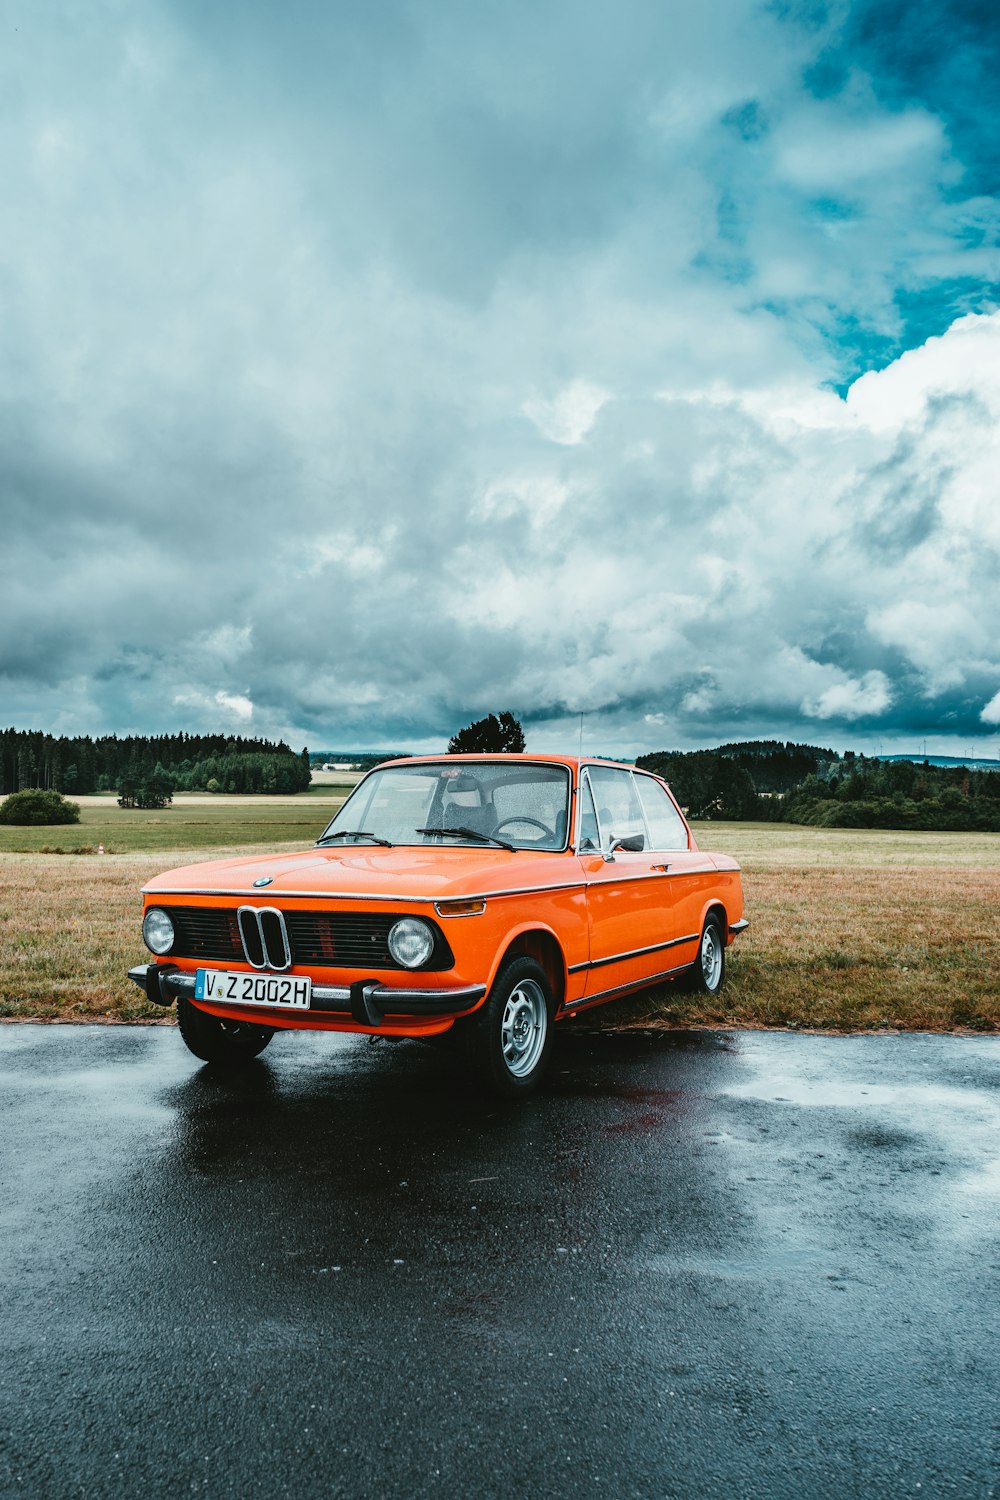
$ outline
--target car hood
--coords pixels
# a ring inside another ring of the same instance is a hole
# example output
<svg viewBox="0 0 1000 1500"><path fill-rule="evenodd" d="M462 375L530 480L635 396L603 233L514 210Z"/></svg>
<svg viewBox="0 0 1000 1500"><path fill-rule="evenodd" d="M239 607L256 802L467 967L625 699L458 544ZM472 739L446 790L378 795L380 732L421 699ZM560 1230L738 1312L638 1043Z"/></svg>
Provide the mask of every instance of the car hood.
<svg viewBox="0 0 1000 1500"><path fill-rule="evenodd" d="M264 902L285 895L401 900L458 899L468 895L542 887L579 878L577 862L572 855L538 851L507 851L438 845L433 846L384 848L354 845L346 849L316 849L292 855L244 857L198 863L175 869L153 878L143 889L149 895L200 894L228 894L253 896ZM254 886L267 877L267 885Z"/></svg>

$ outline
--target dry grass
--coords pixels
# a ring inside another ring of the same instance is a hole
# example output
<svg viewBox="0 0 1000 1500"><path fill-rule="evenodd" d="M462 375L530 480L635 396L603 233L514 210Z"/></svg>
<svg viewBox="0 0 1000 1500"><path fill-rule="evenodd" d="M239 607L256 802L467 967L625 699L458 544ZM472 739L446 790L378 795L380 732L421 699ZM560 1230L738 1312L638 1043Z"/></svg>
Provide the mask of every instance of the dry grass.
<svg viewBox="0 0 1000 1500"><path fill-rule="evenodd" d="M1000 870L920 866L883 868L762 865L748 861L743 876L751 926L729 951L728 982L717 999L684 993L673 984L600 1013L602 1023L628 1027L703 1022L845 1030L893 1028L943 1030L959 1027L994 1031L1000 1024L1000 945L996 915L1000 905Z"/></svg>
<svg viewBox="0 0 1000 1500"><path fill-rule="evenodd" d="M164 1010L150 1005L126 976L128 968L149 958L140 934L141 887L151 876L167 868L208 857L205 848L172 851L168 857L153 853L71 859L53 855L0 855L0 1018L163 1020ZM213 849L210 857L254 853L269 854L302 846L286 842Z"/></svg>
<svg viewBox="0 0 1000 1500"><path fill-rule="evenodd" d="M750 928L730 951L729 980L717 1001L683 993L676 986L596 1011L578 1025L623 1027L707 1023L861 1029L886 1027L995 1030L1000 1024L1000 935L1000 837L987 835L887 833L795 828L787 825L715 824L697 830L703 846L732 852L743 862ZM0 853L0 1016L11 1018L163 1020L124 975L129 966L147 957L139 935L140 886L154 873L189 860L235 853L271 853L309 843L295 825L301 815L295 805L286 808L285 838L276 815L260 841L93 857ZM217 833L244 834L256 806L219 810Z"/></svg>
<svg viewBox="0 0 1000 1500"><path fill-rule="evenodd" d="M693 824L700 848L733 854L747 870L763 866L798 867L816 866L885 868L944 867L951 869L1000 869L1000 835L995 833L923 832L818 828L800 825L727 822Z"/></svg>

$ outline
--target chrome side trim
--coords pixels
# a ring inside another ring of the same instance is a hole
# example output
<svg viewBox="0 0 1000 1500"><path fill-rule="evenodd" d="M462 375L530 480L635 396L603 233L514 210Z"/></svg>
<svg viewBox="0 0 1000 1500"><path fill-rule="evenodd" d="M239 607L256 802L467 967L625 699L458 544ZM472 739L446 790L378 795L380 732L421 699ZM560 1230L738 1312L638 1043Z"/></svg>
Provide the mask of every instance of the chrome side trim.
<svg viewBox="0 0 1000 1500"><path fill-rule="evenodd" d="M565 1014L571 1011L575 1012L587 1007L636 990L650 987L661 981L685 972L690 968L690 964L682 964L645 978L590 995L586 995L575 1001L564 1002L559 1014Z"/></svg>
<svg viewBox="0 0 1000 1500"><path fill-rule="evenodd" d="M686 943L698 941L699 933L692 933L664 942L594 960L572 965L567 969L570 974L605 966L630 959L650 953L666 950Z"/></svg>
<svg viewBox="0 0 1000 1500"><path fill-rule="evenodd" d="M421 904L432 905L441 901L484 901L500 896L519 895L576 889L585 886L588 882L580 880L545 885L476 892L448 897L411 895L400 893L362 893L346 891L289 890L270 891L271 899L277 897L314 900L371 901L401 905ZM141 893L158 897L170 895L196 895L245 898L253 892L245 890L191 887L173 887L154 891L144 887Z"/></svg>
<svg viewBox="0 0 1000 1500"><path fill-rule="evenodd" d="M345 891L281 890L268 892L272 899L279 897L295 899L356 901L375 901L393 904L434 904L438 902L490 900L501 897L553 892L649 880L662 881L697 874L718 874L715 865L706 865L690 869L615 875L601 880L581 880L534 886L482 891L448 897L408 895L400 893L362 893ZM186 887L155 888L143 887L140 894L161 897L180 895L196 895L245 898L253 894L251 889Z"/></svg>

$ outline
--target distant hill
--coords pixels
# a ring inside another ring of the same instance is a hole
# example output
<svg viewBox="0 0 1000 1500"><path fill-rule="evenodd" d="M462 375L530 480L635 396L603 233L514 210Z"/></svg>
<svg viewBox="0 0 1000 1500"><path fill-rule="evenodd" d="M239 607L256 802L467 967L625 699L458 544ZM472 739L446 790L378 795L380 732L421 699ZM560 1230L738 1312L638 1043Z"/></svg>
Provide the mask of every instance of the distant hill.
<svg viewBox="0 0 1000 1500"><path fill-rule="evenodd" d="M662 751L639 757L636 764L664 775L671 783L679 778L688 786L686 771L697 772L704 756L739 767L747 776L743 793L734 794L736 783L733 778L714 774L708 786L697 773L698 790L690 783L692 805L697 805L702 798L708 798L706 805L718 803L723 782L731 789L719 805L744 806L746 785L755 793L771 795L788 792L806 777L824 774L829 767L840 763L841 757L832 749L791 742L759 740L725 744L713 750L690 752Z"/></svg>
<svg viewBox="0 0 1000 1500"><path fill-rule="evenodd" d="M831 749L795 742L783 742L775 740L751 740L720 745L714 753L738 758L749 757L766 758L781 754L793 754L803 756L811 756L819 760L835 761L841 758L838 752Z"/></svg>
<svg viewBox="0 0 1000 1500"><path fill-rule="evenodd" d="M1000 770L1000 760L915 754L895 754L876 757L882 762L891 763L908 762L921 765L926 764L931 766L952 768L963 767L972 770Z"/></svg>
<svg viewBox="0 0 1000 1500"><path fill-rule="evenodd" d="M930 830L1000 831L1000 761L942 756L897 755L869 757L790 742L754 741L695 752L661 751L639 757L635 764L665 777L680 802L695 819L721 818L795 822L830 827L873 827Z"/></svg>

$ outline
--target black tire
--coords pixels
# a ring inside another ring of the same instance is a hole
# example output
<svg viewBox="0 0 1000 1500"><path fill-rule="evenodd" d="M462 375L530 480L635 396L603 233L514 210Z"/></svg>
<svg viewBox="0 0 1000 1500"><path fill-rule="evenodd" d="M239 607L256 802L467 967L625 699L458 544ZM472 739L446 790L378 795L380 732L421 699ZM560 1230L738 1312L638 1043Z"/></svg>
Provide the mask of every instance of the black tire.
<svg viewBox="0 0 1000 1500"><path fill-rule="evenodd" d="M505 1096L521 1096L534 1089L542 1078L550 1057L555 1004L547 976L538 963L527 957L515 957L502 965L484 1006L463 1024L467 1060L478 1076L493 1092Z"/></svg>
<svg viewBox="0 0 1000 1500"><path fill-rule="evenodd" d="M699 941L698 956L686 975L686 988L697 993L715 995L721 990L725 978L726 956L726 936L723 930L722 920L717 913L712 913L706 918Z"/></svg>
<svg viewBox="0 0 1000 1500"><path fill-rule="evenodd" d="M197 1057L205 1062L232 1067L238 1067L250 1061L262 1052L274 1035L273 1028L232 1020L226 1020L204 1012L181 996L177 1001L177 1020L180 1033L189 1050Z"/></svg>

